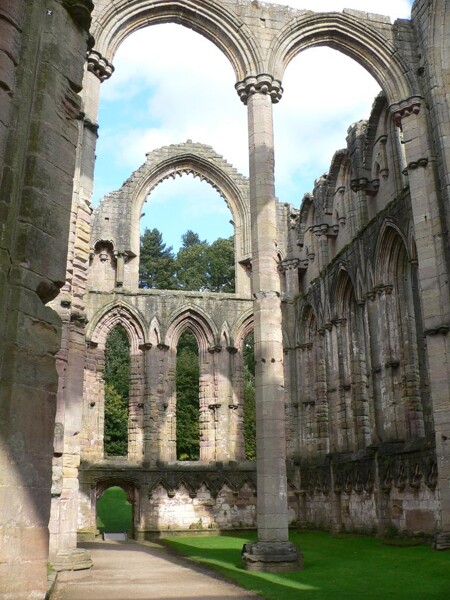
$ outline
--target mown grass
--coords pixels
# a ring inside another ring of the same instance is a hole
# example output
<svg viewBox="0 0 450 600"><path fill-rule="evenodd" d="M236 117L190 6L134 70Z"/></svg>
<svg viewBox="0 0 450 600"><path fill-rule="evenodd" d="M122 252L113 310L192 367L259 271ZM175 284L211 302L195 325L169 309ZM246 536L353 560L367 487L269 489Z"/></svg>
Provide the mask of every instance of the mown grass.
<svg viewBox="0 0 450 600"><path fill-rule="evenodd" d="M129 532L132 528L132 509L131 505L127 500L125 492L119 487L112 487L105 491L97 503L97 526L101 533L105 532L112 533Z"/></svg>
<svg viewBox="0 0 450 600"><path fill-rule="evenodd" d="M309 532L293 533L290 539L301 549L304 556L304 570L288 574L253 573L244 570L239 556L244 542L255 540L250 536L220 536L171 538L165 539L165 543L182 554L211 567L225 577L269 600L450 600L450 552L435 552L427 545L399 547L384 545L382 540L359 536L346 535L335 537L323 532Z"/></svg>

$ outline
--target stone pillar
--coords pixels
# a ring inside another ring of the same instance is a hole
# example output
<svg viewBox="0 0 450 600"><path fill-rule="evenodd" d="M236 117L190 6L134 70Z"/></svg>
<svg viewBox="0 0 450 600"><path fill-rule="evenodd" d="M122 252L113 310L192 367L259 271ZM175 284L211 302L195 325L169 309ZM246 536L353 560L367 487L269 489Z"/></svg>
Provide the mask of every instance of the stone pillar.
<svg viewBox="0 0 450 600"><path fill-rule="evenodd" d="M435 539L435 548L450 548L450 488L448 484L450 477L450 399L449 395L450 367L450 318L449 271L446 225L443 220L439 192L436 180L436 168L434 155L431 148L426 107L420 98L411 98L404 102L392 107L395 123L402 128L409 183L418 261L418 277L422 300L422 308L429 378L431 402L435 428L436 452L440 458L438 466L438 489L441 502L441 515L440 530Z"/></svg>
<svg viewBox="0 0 450 600"><path fill-rule="evenodd" d="M294 546L289 542L286 465L286 447L284 393L283 355L279 274L277 270L277 244L276 205L274 183L274 149L272 111L272 101L278 101L281 96L281 85L267 74L256 77L250 77L237 85L237 91L248 108L250 176L250 194L253 268L252 285L254 304L254 324L256 375L257 482L258 497L257 502L258 542L244 545L243 558L248 569L273 572L292 570L299 568L299 556Z"/></svg>

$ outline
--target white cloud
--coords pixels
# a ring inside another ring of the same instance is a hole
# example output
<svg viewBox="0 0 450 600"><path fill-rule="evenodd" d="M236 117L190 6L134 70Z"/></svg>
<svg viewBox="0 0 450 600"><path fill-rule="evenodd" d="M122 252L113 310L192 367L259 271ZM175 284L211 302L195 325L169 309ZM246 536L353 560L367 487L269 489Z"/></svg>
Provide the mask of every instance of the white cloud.
<svg viewBox="0 0 450 600"><path fill-rule="evenodd" d="M246 110L239 100L234 88L234 71L225 56L210 42L188 29L174 25L162 25L138 31L123 43L114 60L116 71L111 79L102 85L98 168L96 172L96 190L101 191L116 189L145 159L145 154L155 148L189 139L210 145L244 174L248 171ZM324 48L316 48L298 55L288 67L283 83L285 91L282 101L274 107L277 194L280 200L298 204L303 193L310 190L315 179L328 169L334 151L344 147L347 128L354 121L368 117L373 100L379 89L376 83L360 66L337 52ZM319 11L331 10L339 11L346 7L388 15L393 18L410 16L410 3L406 0L285 0L272 3ZM168 191L160 196L170 203ZM160 194L166 183L156 188Z"/></svg>

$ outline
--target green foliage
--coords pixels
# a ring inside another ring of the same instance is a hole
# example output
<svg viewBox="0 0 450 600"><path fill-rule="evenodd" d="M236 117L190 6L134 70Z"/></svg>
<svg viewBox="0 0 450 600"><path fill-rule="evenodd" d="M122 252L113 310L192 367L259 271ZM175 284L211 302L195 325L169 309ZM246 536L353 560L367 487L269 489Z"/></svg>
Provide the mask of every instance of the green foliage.
<svg viewBox="0 0 450 600"><path fill-rule="evenodd" d="M146 228L140 242L139 287L149 289L173 289L176 287L174 278L175 270L175 262L172 247L167 247L163 241L161 232L155 228L151 230Z"/></svg>
<svg viewBox="0 0 450 600"><path fill-rule="evenodd" d="M198 348L196 338L190 331L186 331L180 337L177 352L176 381L177 409L177 459L182 460L199 460L199 371Z"/></svg>
<svg viewBox="0 0 450 600"><path fill-rule="evenodd" d="M256 537L244 535L172 538L165 540L166 544L194 560L204 564L247 589L256 592L258 596L267 600L378 600L392 599L399 600L441 600L450 597L450 553L436 552L426 545L402 548L383 545L382 541L368 537L347 535L336 538L324 532L309 531L302 533L292 533L289 538L304 554L304 570L286 574L280 573L274 574L245 571L240 560L240 553L244 542L255 541Z"/></svg>
<svg viewBox="0 0 450 600"><path fill-rule="evenodd" d="M210 245L206 240L201 240L198 234L189 229L182 237L182 245L175 258L171 247L167 248L163 241L162 234L156 229L146 229L141 238L139 278L140 288L155 289L178 289L196 291L227 292L233 292L235 288L234 243L233 237L226 239L220 238Z"/></svg>
<svg viewBox="0 0 450 600"><path fill-rule="evenodd" d="M234 253L234 237L227 238L229 239L220 238L211 244L207 250L206 255L206 271L207 275L206 290L213 292L235 292L235 276Z"/></svg>
<svg viewBox="0 0 450 600"><path fill-rule="evenodd" d="M130 352L128 336L123 328L118 326L111 331L107 339L105 350L105 368L104 372L105 390L105 411L104 444L105 454L111 456L126 456L128 451L128 412L130 369Z"/></svg>
<svg viewBox="0 0 450 600"><path fill-rule="evenodd" d="M126 494L122 488L115 486L107 489L97 502L97 527L101 533L105 532L110 533L131 532L133 527L132 520L132 507L127 499Z"/></svg>
<svg viewBox="0 0 450 600"><path fill-rule="evenodd" d="M255 370L254 347L254 341L253 332L246 336L244 343L243 355L244 369L244 405L243 409L244 417L244 442L245 456L247 460L256 460L256 416L255 393Z"/></svg>
<svg viewBox="0 0 450 600"><path fill-rule="evenodd" d="M176 279L178 288L186 290L195 290L202 291L206 289L207 279L207 251L209 247L207 241L196 243L181 247L176 258Z"/></svg>

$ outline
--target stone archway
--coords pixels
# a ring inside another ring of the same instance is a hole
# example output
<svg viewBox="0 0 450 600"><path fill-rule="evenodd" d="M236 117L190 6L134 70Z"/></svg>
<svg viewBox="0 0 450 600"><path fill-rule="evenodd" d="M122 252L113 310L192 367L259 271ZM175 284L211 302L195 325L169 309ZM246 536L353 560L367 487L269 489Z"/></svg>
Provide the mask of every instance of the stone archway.
<svg viewBox="0 0 450 600"><path fill-rule="evenodd" d="M289 63L297 54L306 49L319 46L326 46L337 50L350 57L366 69L375 79L385 92L392 109L400 108L403 103L417 97L420 106L421 94L412 66L403 59L394 43L393 37L394 33L389 18L380 17L376 20L371 20L368 14L357 11L344 11L344 13L309 13L296 17L284 27L277 37L272 41L270 67L275 77L281 80Z"/></svg>
<svg viewBox="0 0 450 600"><path fill-rule="evenodd" d="M139 222L144 202L151 191L163 181L178 175L191 174L209 183L223 198L231 212L234 225L235 236L236 293L247 297L250 293L250 283L247 271L247 266L251 256L250 213L248 179L239 172L209 146L189 141L183 143L164 147L148 153L145 163L130 176L121 189L105 196L94 215L92 240L113 240L119 257L126 256L128 261L123 282L125 287L133 289L138 286L139 254ZM119 223L113 218L115 214L129 214L129 221Z"/></svg>
<svg viewBox="0 0 450 600"><path fill-rule="evenodd" d="M258 73L262 65L261 51L256 37L248 26L233 12L216 2L208 0L119 0L113 4L97 3L98 7L94 12L91 32L97 42L91 57L91 68L110 69L116 50L125 38L140 28L162 23L177 23L192 29L207 38L219 48L230 61L238 81L242 79L250 72Z"/></svg>
<svg viewBox="0 0 450 600"><path fill-rule="evenodd" d="M145 367L146 330L141 317L135 309L126 305L122 302L116 302L107 306L96 314L89 326L86 337L87 345L84 379L83 409L84 417L84 440L81 453L84 458L93 459L100 459L104 457L103 431L104 417L104 389L103 370L105 358L105 349L107 337L114 328L118 326L123 328L129 340L130 358L130 381L128 415L128 459L134 461L142 461L144 450L144 399L146 394L147 386Z"/></svg>
<svg viewBox="0 0 450 600"><path fill-rule="evenodd" d="M114 488L119 488L123 491L124 498L130 506L130 513L129 517L130 521L130 527L124 531L120 530L121 533L127 533L129 537L134 537L137 520L139 518L138 491L134 482L128 479L113 477L106 479L103 479L96 482L95 489L95 494L94 498L95 502L93 509L95 513L95 520L98 524L99 513L98 515L98 503L105 493ZM114 504L123 504L122 499L122 494L117 495L112 500ZM120 506L124 522L128 517L126 507ZM110 533L117 533L115 532L107 532Z"/></svg>

